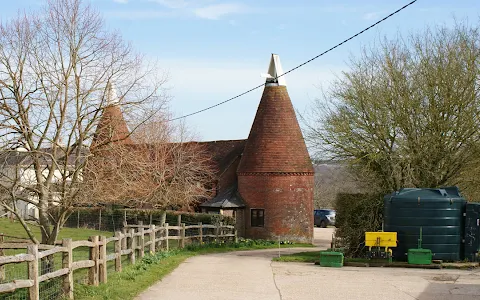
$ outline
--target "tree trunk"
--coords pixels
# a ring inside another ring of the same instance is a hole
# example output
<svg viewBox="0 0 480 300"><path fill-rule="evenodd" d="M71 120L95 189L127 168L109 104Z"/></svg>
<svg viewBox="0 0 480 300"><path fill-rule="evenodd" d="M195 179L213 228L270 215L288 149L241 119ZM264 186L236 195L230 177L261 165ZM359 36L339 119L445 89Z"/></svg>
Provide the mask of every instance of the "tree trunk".
<svg viewBox="0 0 480 300"><path fill-rule="evenodd" d="M160 226L163 226L166 222L166 210L161 210L160 222Z"/></svg>

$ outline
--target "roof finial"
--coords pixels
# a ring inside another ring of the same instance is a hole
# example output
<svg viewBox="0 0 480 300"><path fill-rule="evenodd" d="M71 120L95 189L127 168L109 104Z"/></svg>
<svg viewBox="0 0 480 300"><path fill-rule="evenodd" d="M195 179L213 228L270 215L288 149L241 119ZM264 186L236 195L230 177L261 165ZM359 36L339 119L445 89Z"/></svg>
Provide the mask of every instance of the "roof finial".
<svg viewBox="0 0 480 300"><path fill-rule="evenodd" d="M117 95L115 87L113 83L109 81L107 85L107 95L106 102L107 106L119 104L119 99Z"/></svg>
<svg viewBox="0 0 480 300"><path fill-rule="evenodd" d="M262 77L266 77L266 83L267 85L271 85L286 86L286 81L284 76L278 77L279 76L283 74L283 70L280 61L279 55L275 54L272 54L267 74L262 74Z"/></svg>

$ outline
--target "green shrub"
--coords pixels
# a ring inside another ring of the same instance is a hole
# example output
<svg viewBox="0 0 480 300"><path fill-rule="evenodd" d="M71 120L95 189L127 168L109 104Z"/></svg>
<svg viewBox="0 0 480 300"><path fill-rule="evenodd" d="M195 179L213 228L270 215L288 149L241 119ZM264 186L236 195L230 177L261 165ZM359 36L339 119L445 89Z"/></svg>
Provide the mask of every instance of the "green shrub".
<svg viewBox="0 0 480 300"><path fill-rule="evenodd" d="M204 243L200 244L196 242L186 246L187 251L196 251L200 249L217 248L255 248L270 247L276 245L278 245L278 241L266 240L258 239L258 240L239 238L237 242L231 241L213 241L209 243ZM294 243L289 241L280 241L280 245L294 245Z"/></svg>
<svg viewBox="0 0 480 300"><path fill-rule="evenodd" d="M340 238L345 249L345 255L349 257L361 257L365 252L365 232L370 231L377 231L382 228L383 212L383 195L377 194L338 194L336 201L336 236Z"/></svg>

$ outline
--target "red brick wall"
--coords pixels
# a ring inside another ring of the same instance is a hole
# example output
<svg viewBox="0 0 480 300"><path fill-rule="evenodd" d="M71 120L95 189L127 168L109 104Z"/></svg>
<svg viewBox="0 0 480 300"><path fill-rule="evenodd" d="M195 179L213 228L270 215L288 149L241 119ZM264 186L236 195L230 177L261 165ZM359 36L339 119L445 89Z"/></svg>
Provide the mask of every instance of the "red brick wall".
<svg viewBox="0 0 480 300"><path fill-rule="evenodd" d="M245 210L244 208L240 208L236 210L236 220L235 227L237 231L238 236L241 237L245 237L245 223L246 219L245 214Z"/></svg>
<svg viewBox="0 0 480 300"><path fill-rule="evenodd" d="M248 238L277 240L279 236L281 240L286 240L311 243L313 240L313 191L314 179L313 175L287 175L256 174L252 175L239 175L238 180L240 193L246 203L245 216L245 236ZM250 227L250 211L253 208L265 209L264 227Z"/></svg>

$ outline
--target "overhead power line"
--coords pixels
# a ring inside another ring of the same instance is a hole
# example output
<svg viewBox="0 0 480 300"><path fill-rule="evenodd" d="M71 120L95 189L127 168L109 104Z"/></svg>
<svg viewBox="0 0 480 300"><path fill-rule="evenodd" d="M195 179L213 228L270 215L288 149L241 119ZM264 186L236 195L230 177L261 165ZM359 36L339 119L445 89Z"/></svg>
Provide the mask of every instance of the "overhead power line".
<svg viewBox="0 0 480 300"><path fill-rule="evenodd" d="M340 46L344 44L374 27L398 13L418 1L414 0L393 12L376 22L350 37L337 44L314 57L304 62L276 77L277 78L284 76L298 69L307 64L328 53ZM231 98L197 111L178 117L168 120L169 122L189 117L214 108L229 102L264 86L265 82Z"/></svg>

